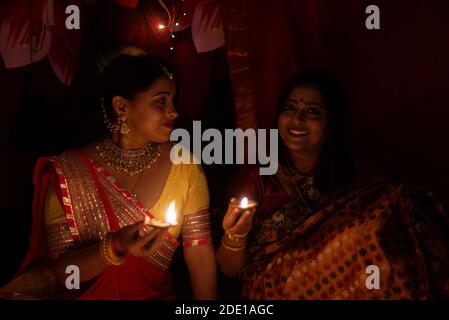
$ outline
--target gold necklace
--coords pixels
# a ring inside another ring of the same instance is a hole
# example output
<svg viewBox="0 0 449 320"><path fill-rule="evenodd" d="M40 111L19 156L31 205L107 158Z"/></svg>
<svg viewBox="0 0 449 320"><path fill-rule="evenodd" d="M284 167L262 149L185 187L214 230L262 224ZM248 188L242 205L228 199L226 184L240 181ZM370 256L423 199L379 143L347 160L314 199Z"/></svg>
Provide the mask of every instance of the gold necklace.
<svg viewBox="0 0 449 320"><path fill-rule="evenodd" d="M109 166L119 171L123 171L131 176L138 173L142 173L144 169L150 168L158 158L160 156L161 148L160 144L154 143L149 143L143 148L128 150L121 148L115 144L113 142L109 137L100 142L96 147L97 150L100 156L107 164Z"/></svg>
<svg viewBox="0 0 449 320"><path fill-rule="evenodd" d="M134 198L137 198L137 193L136 195L135 190L139 184L142 177L144 173L144 171L142 171L139 175L137 181L133 187L130 191L130 192Z"/></svg>
<svg viewBox="0 0 449 320"><path fill-rule="evenodd" d="M303 185L303 187L307 193L307 198L311 200L315 204L313 209L311 208L309 203L303 194L303 193L300 187L299 188L297 184L294 179L291 175L290 179L291 181L296 190L297 195L298 194L303 205L305 210L307 211L307 215L310 215L317 211L318 202L321 196L321 194L318 189L314 187L314 177L312 176L304 176L303 178L305 182Z"/></svg>

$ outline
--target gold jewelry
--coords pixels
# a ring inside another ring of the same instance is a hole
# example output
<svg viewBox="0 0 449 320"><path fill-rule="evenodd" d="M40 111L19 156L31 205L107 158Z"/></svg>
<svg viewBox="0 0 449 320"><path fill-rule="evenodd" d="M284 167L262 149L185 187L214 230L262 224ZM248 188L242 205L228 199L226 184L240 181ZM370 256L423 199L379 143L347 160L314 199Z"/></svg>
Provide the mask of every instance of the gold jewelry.
<svg viewBox="0 0 449 320"><path fill-rule="evenodd" d="M110 121L105 108L104 103L104 98L102 98L101 101L101 107L104 119L104 122L112 134L117 134L117 133L121 136L119 137L121 145L125 145L128 143L128 139L127 134L128 134L130 130L127 125L126 122L126 115L124 114L120 115L117 119L117 120L113 125ZM123 107L123 101L119 107Z"/></svg>
<svg viewBox="0 0 449 320"><path fill-rule="evenodd" d="M96 149L99 153L100 157L110 166L117 170L126 172L132 176L133 174L142 173L144 169L150 168L158 158L160 156L161 148L160 144L152 143L147 144L145 147L139 149L129 150L121 148L115 144L113 142L109 137L99 143L96 147Z"/></svg>
<svg viewBox="0 0 449 320"><path fill-rule="evenodd" d="M120 128L120 118L116 123L112 124L110 121L105 108L104 103L104 98L101 98L101 107L104 119L104 122L111 133L115 133L119 132Z"/></svg>
<svg viewBox="0 0 449 320"><path fill-rule="evenodd" d="M144 172L143 170L139 175L139 176L137 180L137 181L133 187L130 191L130 193L134 196L132 197L137 198L137 193L136 195L135 190L139 184Z"/></svg>
<svg viewBox="0 0 449 320"><path fill-rule="evenodd" d="M130 130L127 125L126 122L126 115L124 114L119 118L120 128L119 133L120 133L119 137L121 144L121 145L125 146L128 142L128 138L127 136Z"/></svg>
<svg viewBox="0 0 449 320"><path fill-rule="evenodd" d="M246 248L246 245L245 245L238 247L234 247L230 246L225 243L224 239L223 238L221 242L223 246L226 250L237 252L238 251L240 251Z"/></svg>
<svg viewBox="0 0 449 320"><path fill-rule="evenodd" d="M321 194L318 189L315 188L313 184L314 184L314 180L312 176L305 177L306 184L308 188L307 195L310 200L317 202L318 200L321 196ZM301 201L304 206L304 208L307 212L307 215L310 215L317 211L317 205L315 202L315 209L314 207L313 211L308 202L305 198L301 190L296 183L293 177L289 177L291 178L291 182L295 188L297 193L299 196Z"/></svg>
<svg viewBox="0 0 449 320"><path fill-rule="evenodd" d="M125 257L120 257L115 254L112 248L112 245L113 233L108 233L106 237L105 238L101 240L100 245L99 252L100 250L100 255L105 262L109 265L120 265L124 263Z"/></svg>
<svg viewBox="0 0 449 320"><path fill-rule="evenodd" d="M248 233L242 234L233 234L228 231L225 231L225 233L229 239L238 243L243 239L246 239L248 235Z"/></svg>
<svg viewBox="0 0 449 320"><path fill-rule="evenodd" d="M164 72L170 80L173 80L174 79L174 75L170 72L169 73L168 69L161 64L160 65Z"/></svg>

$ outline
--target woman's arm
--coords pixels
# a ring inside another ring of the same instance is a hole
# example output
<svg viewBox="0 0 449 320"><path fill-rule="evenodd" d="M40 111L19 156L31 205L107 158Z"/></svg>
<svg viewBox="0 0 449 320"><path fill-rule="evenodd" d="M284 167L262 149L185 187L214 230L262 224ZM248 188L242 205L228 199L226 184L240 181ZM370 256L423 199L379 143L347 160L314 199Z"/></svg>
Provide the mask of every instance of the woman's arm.
<svg viewBox="0 0 449 320"><path fill-rule="evenodd" d="M185 260L189 271L194 297L194 298L199 300L212 299L216 299L217 295L216 293L217 289L216 280L216 265L214 248L212 244L206 244L208 245L192 246L183 247Z"/></svg>
<svg viewBox="0 0 449 320"><path fill-rule="evenodd" d="M223 241L228 247L237 248L241 246L245 246L245 247L239 250L235 250L226 249L223 245L223 243L221 243L217 250L216 259L222 273L226 276L230 278L234 277L241 271L248 261L248 255L246 250L246 242L236 243L228 240L226 236L223 236Z"/></svg>
<svg viewBox="0 0 449 320"><path fill-rule="evenodd" d="M225 233L216 254L216 259L222 273L229 277L234 277L241 271L246 264L248 259L247 250L246 251L247 240L246 236L250 231L252 226L255 209L247 210L242 213L239 209L232 209L236 201L233 197L223 220L223 226Z"/></svg>
<svg viewBox="0 0 449 320"><path fill-rule="evenodd" d="M80 282L82 283L93 279L100 275L109 265L103 258L100 253L100 243L96 243L87 247L80 249L72 249L60 255L53 263L53 267L58 283L64 287L67 276L66 271L67 266L74 265L78 267L80 271ZM125 251L136 256L150 256L158 249L163 238L163 232L158 228L153 229L148 234L142 233L141 229L145 226L145 222L141 221L123 228L116 232L113 237L116 237L120 247Z"/></svg>
<svg viewBox="0 0 449 320"><path fill-rule="evenodd" d="M196 299L216 299L217 295L217 278L215 254L210 227L209 200L209 193L207 181L203 171L200 165L188 165L187 169L189 184L187 199L183 209L183 221L181 233L182 233L184 257L188 268L194 297Z"/></svg>

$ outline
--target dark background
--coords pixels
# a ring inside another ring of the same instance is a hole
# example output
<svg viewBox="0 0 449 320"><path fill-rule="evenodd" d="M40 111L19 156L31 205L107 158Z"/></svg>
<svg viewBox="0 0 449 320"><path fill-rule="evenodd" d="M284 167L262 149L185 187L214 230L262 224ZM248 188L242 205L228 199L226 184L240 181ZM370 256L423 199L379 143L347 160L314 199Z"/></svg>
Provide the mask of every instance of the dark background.
<svg viewBox="0 0 449 320"><path fill-rule="evenodd" d="M80 146L93 140L103 132L99 103L97 58L99 53L119 44L132 44L168 60L177 67L180 81L179 112L178 127L190 128L192 120L202 120L203 128L272 127L275 103L279 90L293 74L310 67L320 67L334 74L342 83L348 95L351 125L351 145L360 158L404 181L424 185L445 200L449 198L449 145L447 133L449 114L449 0L418 1L392 0L361 1L357 0L334 1L328 0L220 0L227 45L205 53L196 53L189 27L177 33L175 41L168 43L166 38L145 27L139 19L147 6L148 12L155 16L161 15L152 1L141 1L137 7L130 8L112 1L85 1L81 3L83 23L80 33L78 65L71 85L63 85L51 68L49 57L20 68L8 69L0 62L1 141L0 240L3 249L0 271L0 285L6 284L17 269L26 251L31 224L32 174L35 161L39 156L58 153L70 147ZM217 165L204 167L209 181L213 218L221 214L223 201L221 197L234 167ZM381 30L366 30L365 25L365 8L372 3L380 7ZM0 22L12 16L27 14L27 10L14 10L14 3L26 4L28 0L0 2ZM231 50L239 45L246 54L244 60L236 61ZM248 67L243 80L234 71L239 65ZM187 17L200 1L186 1ZM244 101L239 93L240 88L247 90L252 98ZM183 270L179 252L174 267ZM185 282L179 289L182 295L189 294ZM74 57L61 55L62 61ZM223 281L223 288L228 288L228 281ZM182 271L177 274L183 278L186 272ZM53 46L59 47L56 36ZM217 229L221 221L215 219ZM167 50L173 44L173 52ZM245 26L238 30L234 26Z"/></svg>

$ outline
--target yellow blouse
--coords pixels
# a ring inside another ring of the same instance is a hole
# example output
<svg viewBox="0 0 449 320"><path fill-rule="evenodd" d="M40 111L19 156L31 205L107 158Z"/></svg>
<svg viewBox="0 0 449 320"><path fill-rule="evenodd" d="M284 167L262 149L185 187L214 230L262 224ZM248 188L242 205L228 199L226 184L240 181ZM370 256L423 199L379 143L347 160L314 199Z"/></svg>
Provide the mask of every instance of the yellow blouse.
<svg viewBox="0 0 449 320"><path fill-rule="evenodd" d="M172 164L162 192L159 198L149 210L152 215L165 222L166 217L166 213L170 203L175 200L175 205L178 225L169 229L169 232L177 239L182 232L184 246L194 245L193 246L202 244L201 239L210 238L209 220L209 216L207 211L209 206L209 193L206 179L203 171L200 165L196 164ZM45 222L48 231L53 226L67 224L67 220L65 212L57 195L51 186L50 186L47 192L44 206ZM198 230L198 225L199 221L203 227Z"/></svg>

